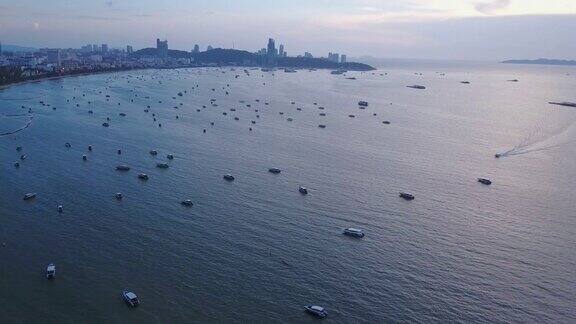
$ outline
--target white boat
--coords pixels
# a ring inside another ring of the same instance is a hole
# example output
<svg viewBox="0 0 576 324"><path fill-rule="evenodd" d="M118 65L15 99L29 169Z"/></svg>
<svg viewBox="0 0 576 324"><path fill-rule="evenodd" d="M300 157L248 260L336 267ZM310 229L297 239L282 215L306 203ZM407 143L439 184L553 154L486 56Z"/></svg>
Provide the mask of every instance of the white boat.
<svg viewBox="0 0 576 324"><path fill-rule="evenodd" d="M56 274L56 268L54 264L52 263L51 263L47 266L46 271L46 275L47 279L54 279Z"/></svg>
<svg viewBox="0 0 576 324"><path fill-rule="evenodd" d="M134 307L138 306L140 303L139 299L138 298L135 293L128 291L123 291L122 293L122 297L123 299L129 306Z"/></svg>
<svg viewBox="0 0 576 324"><path fill-rule="evenodd" d="M306 312L315 316L319 318L324 318L328 315L326 311L323 307L315 305L308 305L304 307Z"/></svg>
<svg viewBox="0 0 576 324"><path fill-rule="evenodd" d="M344 228L343 234L350 236L355 237L361 238L365 236L364 232L360 229L354 228L346 228L345 230Z"/></svg>

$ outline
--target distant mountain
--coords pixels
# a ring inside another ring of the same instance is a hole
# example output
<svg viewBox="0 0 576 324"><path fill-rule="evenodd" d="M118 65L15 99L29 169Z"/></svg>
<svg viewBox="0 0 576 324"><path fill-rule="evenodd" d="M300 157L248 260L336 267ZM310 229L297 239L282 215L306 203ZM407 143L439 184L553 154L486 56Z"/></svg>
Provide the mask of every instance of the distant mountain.
<svg viewBox="0 0 576 324"><path fill-rule="evenodd" d="M30 47L26 47L14 45L5 44L1 44L2 53L3 52L33 52L37 50L36 48Z"/></svg>
<svg viewBox="0 0 576 324"><path fill-rule="evenodd" d="M173 50L169 50L168 57L177 58L194 58L194 63L214 64L225 65L229 64L244 65L264 65L265 57L246 51L241 50L216 48L211 50L197 53L192 53L184 51ZM277 62L279 67L294 68L340 69L362 71L375 70L372 66L366 64L350 62L344 63L338 63L319 58L289 57L278 58ZM157 52L155 48L144 48L132 54L137 57L142 56L156 56Z"/></svg>
<svg viewBox="0 0 576 324"><path fill-rule="evenodd" d="M501 62L501 63L512 64L526 64L547 65L561 65L565 66L576 65L576 60L566 60L552 59L538 58L540 59L530 60L506 60Z"/></svg>

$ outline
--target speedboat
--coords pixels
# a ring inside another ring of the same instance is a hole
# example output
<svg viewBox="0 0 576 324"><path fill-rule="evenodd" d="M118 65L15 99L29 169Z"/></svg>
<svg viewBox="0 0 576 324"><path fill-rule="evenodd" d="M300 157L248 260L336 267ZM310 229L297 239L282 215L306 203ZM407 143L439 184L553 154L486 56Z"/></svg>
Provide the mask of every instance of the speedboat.
<svg viewBox="0 0 576 324"><path fill-rule="evenodd" d="M349 236L360 238L364 237L365 236L364 232L360 229L352 228L346 228L345 230L344 228L343 234Z"/></svg>
<svg viewBox="0 0 576 324"><path fill-rule="evenodd" d="M167 154L167 158L170 160L173 160L174 159L174 155L172 154Z"/></svg>
<svg viewBox="0 0 576 324"><path fill-rule="evenodd" d="M149 178L149 176L147 174L143 173L139 173L138 176L138 178L144 180L148 180Z"/></svg>
<svg viewBox="0 0 576 324"><path fill-rule="evenodd" d="M102 126L107 127L111 126L110 125L108 122L104 122L102 125Z"/></svg>
<svg viewBox="0 0 576 324"><path fill-rule="evenodd" d="M270 173L277 174L281 173L281 170L278 168L271 168L268 170Z"/></svg>
<svg viewBox="0 0 576 324"><path fill-rule="evenodd" d="M366 107L368 106L368 102L364 101L359 101L358 104L359 106Z"/></svg>
<svg viewBox="0 0 576 324"><path fill-rule="evenodd" d="M407 200L414 200L415 198L413 194L405 192L400 192L399 196L404 199Z"/></svg>
<svg viewBox="0 0 576 324"><path fill-rule="evenodd" d="M116 199L121 200L123 198L123 194L121 193L116 193L115 196Z"/></svg>
<svg viewBox="0 0 576 324"><path fill-rule="evenodd" d="M57 208L58 212L61 213L63 212L63 206L61 205L60 204Z"/></svg>
<svg viewBox="0 0 576 324"><path fill-rule="evenodd" d="M193 206L193 202L190 200L188 199L181 202L181 204L185 206Z"/></svg>
<svg viewBox="0 0 576 324"><path fill-rule="evenodd" d="M150 150L149 153L154 156L158 154L159 153L155 150Z"/></svg>
<svg viewBox="0 0 576 324"><path fill-rule="evenodd" d="M425 86L417 85L410 85L412 86L406 86L409 88L416 89L420 89L422 90L427 88Z"/></svg>
<svg viewBox="0 0 576 324"><path fill-rule="evenodd" d="M496 158L499 158L503 155L501 153L497 153L493 156Z"/></svg>
<svg viewBox="0 0 576 324"><path fill-rule="evenodd" d="M315 305L308 305L304 307L306 312L315 316L319 318L323 318L327 317L327 313L325 309L323 307Z"/></svg>
<svg viewBox="0 0 576 324"><path fill-rule="evenodd" d="M122 293L122 297L125 302L131 307L137 307L140 303L138 298L135 293L128 291L123 291Z"/></svg>
<svg viewBox="0 0 576 324"><path fill-rule="evenodd" d="M47 266L46 271L46 275L47 279L54 279L56 274L56 268L54 264L52 263L51 263Z"/></svg>
<svg viewBox="0 0 576 324"><path fill-rule="evenodd" d="M322 124L318 125L319 128L326 128L326 125Z"/></svg>
<svg viewBox="0 0 576 324"><path fill-rule="evenodd" d="M307 188L303 187L299 187L299 192L304 195L307 195L308 193L308 192Z"/></svg>
<svg viewBox="0 0 576 324"><path fill-rule="evenodd" d="M38 195L35 193L28 193L24 195L23 199L25 200L29 200L34 198Z"/></svg>
<svg viewBox="0 0 576 324"><path fill-rule="evenodd" d="M158 168L165 169L169 168L169 165L166 163L157 163L157 165L156 165Z"/></svg>
<svg viewBox="0 0 576 324"><path fill-rule="evenodd" d="M229 174L227 174L223 176L224 179L228 181L234 181L235 179L235 177Z"/></svg>
<svg viewBox="0 0 576 324"><path fill-rule="evenodd" d="M118 165L116 168L116 170L121 171L129 171L130 169L130 167L126 165Z"/></svg>
<svg viewBox="0 0 576 324"><path fill-rule="evenodd" d="M488 179L482 178L478 178L478 182L479 182L485 185L491 185L492 183L492 181Z"/></svg>
<svg viewBox="0 0 576 324"><path fill-rule="evenodd" d="M390 124L390 121L384 121L381 123L388 125Z"/></svg>

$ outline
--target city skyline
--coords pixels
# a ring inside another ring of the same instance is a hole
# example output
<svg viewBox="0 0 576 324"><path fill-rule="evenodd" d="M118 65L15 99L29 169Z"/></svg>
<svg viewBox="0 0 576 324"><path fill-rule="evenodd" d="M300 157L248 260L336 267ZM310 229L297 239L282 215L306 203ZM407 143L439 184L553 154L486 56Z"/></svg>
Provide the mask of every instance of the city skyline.
<svg viewBox="0 0 576 324"><path fill-rule="evenodd" d="M73 4L60 0L48 3L36 0L25 0L18 3L0 2L0 40L5 44L38 47L80 47L88 42L107 43L112 47L125 47L127 43L136 48L152 47L150 37L170 38L172 47L189 51L194 44L210 45L216 48L243 48L254 52L261 48L260 40L271 36L290 48L290 53L309 53L325 55L329 52L347 52L349 57L368 55L379 57L488 60L497 60L520 57L533 58L538 57L573 58L576 46L572 41L571 31L576 27L576 2L564 0L555 0L544 4L535 0L467 0L463 1L443 0L426 1L416 0L394 2L371 0L337 0L324 7L324 1L308 2L262 4L255 1L243 1L231 4L224 1L200 1L190 2L177 0L159 4L151 0L95 1L89 3ZM533 42L534 36L542 41Z"/></svg>

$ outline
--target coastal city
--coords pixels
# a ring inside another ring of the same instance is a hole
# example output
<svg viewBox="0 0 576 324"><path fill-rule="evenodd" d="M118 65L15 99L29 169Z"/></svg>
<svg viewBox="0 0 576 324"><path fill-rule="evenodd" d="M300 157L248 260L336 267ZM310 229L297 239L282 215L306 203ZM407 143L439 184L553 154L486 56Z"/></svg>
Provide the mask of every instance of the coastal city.
<svg viewBox="0 0 576 324"><path fill-rule="evenodd" d="M216 48L208 45L205 51L201 51L200 46L196 44L191 51L185 51L169 49L168 40L156 39L156 46L139 50L134 50L133 46L127 44L125 48L112 48L105 44L90 44L75 48L44 48L38 49L24 48L14 51L3 50L0 42L0 84L4 84L47 77L100 72L153 68L174 68L197 67L232 66L238 65L247 66L259 66L269 68L325 68L338 69L346 67L347 55L329 52L326 57L315 58L309 51L297 56L289 57L284 45L280 44L278 48L274 39L270 38L266 47L254 52ZM350 65L347 69L369 69L366 67Z"/></svg>

